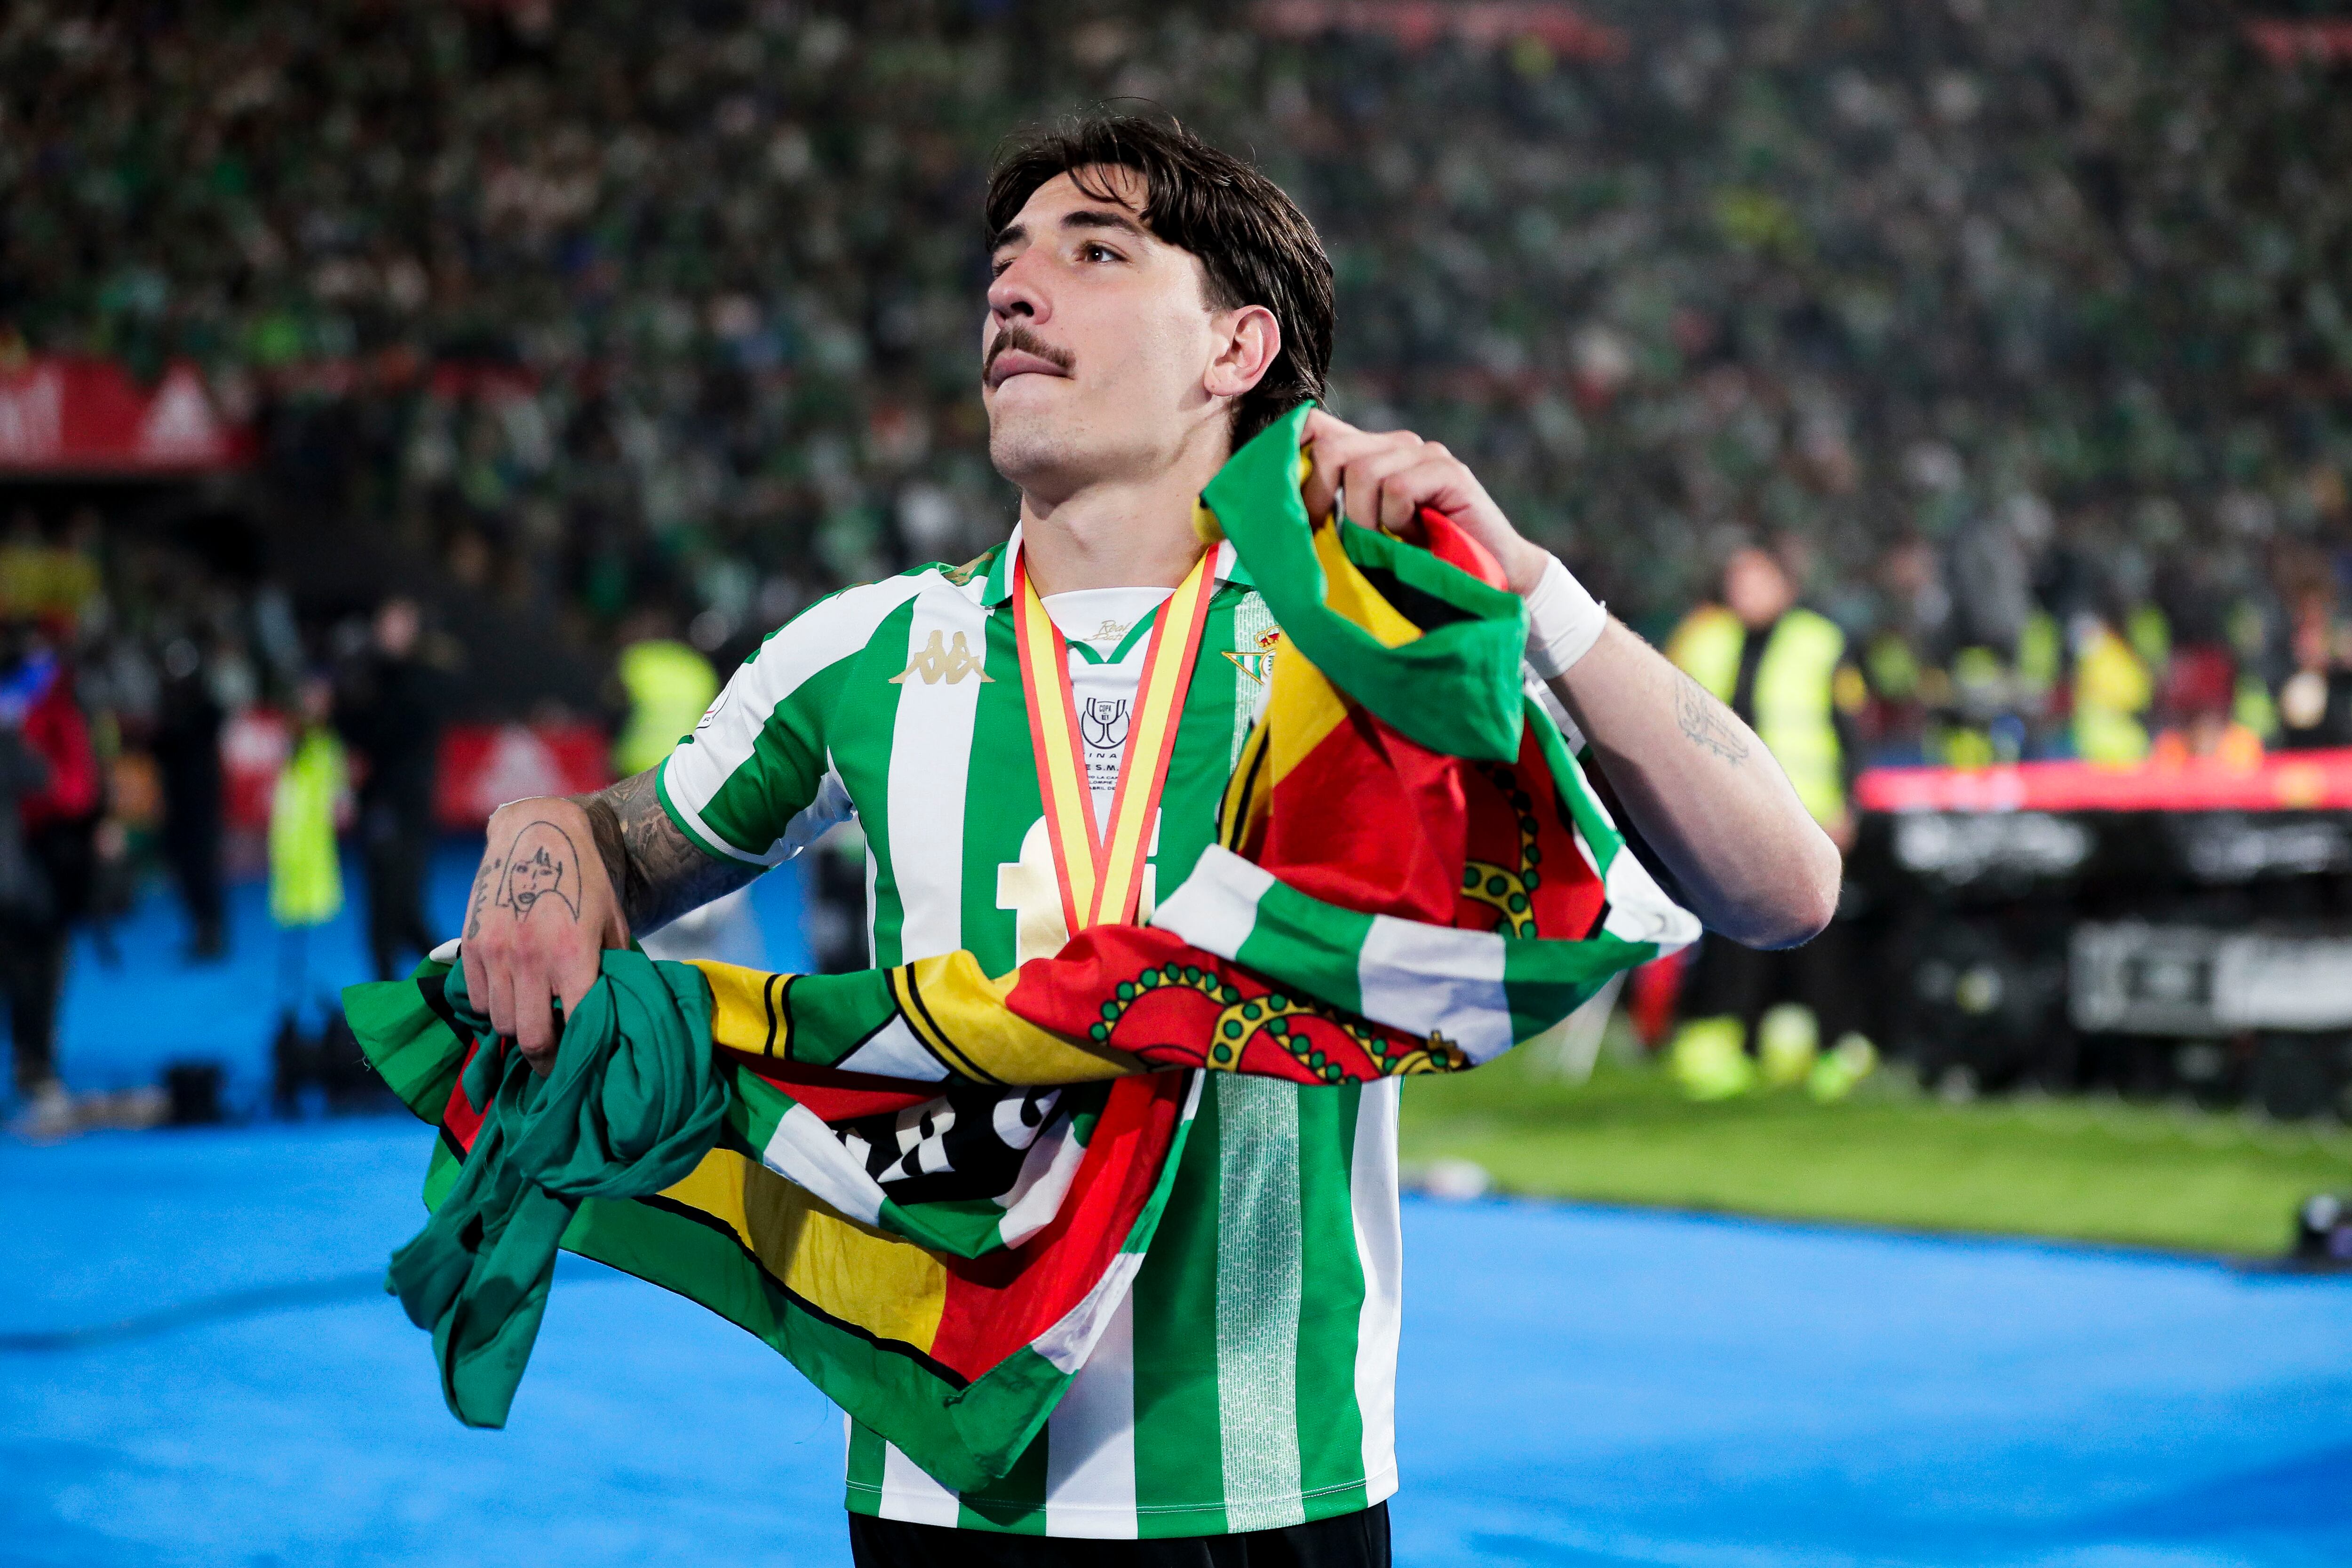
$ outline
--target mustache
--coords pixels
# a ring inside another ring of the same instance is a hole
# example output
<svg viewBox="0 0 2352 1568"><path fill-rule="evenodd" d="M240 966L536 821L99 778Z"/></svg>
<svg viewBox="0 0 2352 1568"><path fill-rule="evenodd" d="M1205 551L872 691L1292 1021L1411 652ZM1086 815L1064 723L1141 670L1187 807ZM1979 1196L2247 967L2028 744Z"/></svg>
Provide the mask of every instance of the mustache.
<svg viewBox="0 0 2352 1568"><path fill-rule="evenodd" d="M1066 374L1074 363L1074 356L1067 351L1047 343L1024 326L1016 323L1003 328L991 344L982 366L982 376L986 376L997 357L1007 352L1019 351L1044 360Z"/></svg>

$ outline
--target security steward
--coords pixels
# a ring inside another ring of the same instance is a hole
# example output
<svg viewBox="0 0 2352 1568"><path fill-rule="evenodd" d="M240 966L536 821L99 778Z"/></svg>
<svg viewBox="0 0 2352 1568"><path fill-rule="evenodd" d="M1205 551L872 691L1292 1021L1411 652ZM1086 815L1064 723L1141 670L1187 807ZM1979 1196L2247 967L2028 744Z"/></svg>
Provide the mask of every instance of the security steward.
<svg viewBox="0 0 2352 1568"><path fill-rule="evenodd" d="M1749 723L1787 773L1804 806L1843 851L1853 841L1846 727L1868 699L1864 677L1847 657L1846 635L1829 618L1796 605L1796 591L1781 561L1764 549L1746 545L1731 554L1723 571L1721 603L1700 605L1680 624L1664 650L1673 662ZM1864 1033L1853 945L1843 921L1835 921L1811 943L1786 951L1758 951L1710 931L1700 948L1685 995L1682 1022L1670 1046L1670 1068L1693 1099L1714 1100L1802 1081L1819 1100L1842 1100L1875 1066L1876 1053Z"/></svg>

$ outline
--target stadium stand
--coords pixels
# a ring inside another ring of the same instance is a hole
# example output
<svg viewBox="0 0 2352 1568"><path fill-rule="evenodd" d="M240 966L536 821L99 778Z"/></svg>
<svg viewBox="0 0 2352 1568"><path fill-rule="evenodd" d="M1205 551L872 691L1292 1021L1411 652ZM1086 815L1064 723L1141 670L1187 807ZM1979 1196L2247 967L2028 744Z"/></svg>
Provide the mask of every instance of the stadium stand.
<svg viewBox="0 0 2352 1568"><path fill-rule="evenodd" d="M542 611L591 642L646 595L674 596L708 648L738 647L814 595L917 558L971 552L1003 526L1008 501L984 462L971 365L978 183L992 148L1043 104L1143 98L1244 146L1303 198L1331 242L1342 288L1339 406L1357 419L1408 424L1466 451L1515 513L1571 553L1629 616L1657 630L1701 594L1727 532L1778 536L1808 563L1811 595L1854 633L1906 633L1933 670L1980 645L2012 667L2029 605L2140 626L2139 657L2210 645L2279 686L2295 670L2295 627L2333 618L2333 534L2346 523L2352 321L2340 292L2348 213L2331 188L2352 124L2327 106L2335 61L2209 8L1952 0L1806 5L1086 7L901 5L856 29L838 7L721 4L654 11L592 0L410 10L361 5L11 9L3 40L5 354L99 353L143 371L191 359L231 412L264 412L278 468L329 477L310 513L417 545L460 582ZM1907 686L1893 661L1891 704L1968 718L1935 680ZM2049 750L2065 727L2032 714L2028 747ZM1919 714L1890 712L1894 745L1918 742Z"/></svg>

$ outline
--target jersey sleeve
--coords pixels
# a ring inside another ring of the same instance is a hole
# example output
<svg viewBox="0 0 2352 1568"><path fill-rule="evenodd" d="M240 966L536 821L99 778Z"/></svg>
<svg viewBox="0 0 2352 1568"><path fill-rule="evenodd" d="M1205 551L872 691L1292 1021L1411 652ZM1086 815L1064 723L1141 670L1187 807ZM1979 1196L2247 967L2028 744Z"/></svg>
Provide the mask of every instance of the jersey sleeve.
<svg viewBox="0 0 2352 1568"><path fill-rule="evenodd" d="M827 715L877 625L913 591L895 580L845 591L818 603L771 636L729 681L700 721L662 763L656 776L659 799L671 820L698 847L717 858L770 867L787 860L855 810L830 763L825 733Z"/></svg>

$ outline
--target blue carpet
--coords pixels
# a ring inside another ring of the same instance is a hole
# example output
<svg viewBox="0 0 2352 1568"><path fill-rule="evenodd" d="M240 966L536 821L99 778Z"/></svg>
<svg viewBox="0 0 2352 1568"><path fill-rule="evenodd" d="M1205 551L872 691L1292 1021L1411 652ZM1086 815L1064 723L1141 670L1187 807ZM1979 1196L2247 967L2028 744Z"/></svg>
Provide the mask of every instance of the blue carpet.
<svg viewBox="0 0 2352 1568"><path fill-rule="evenodd" d="M194 964L184 956L189 931L180 906L159 882L147 887L132 912L113 928L119 961L110 966L96 942L86 934L76 940L60 1019L58 1065L67 1083L77 1091L110 1090L152 1083L164 1063L180 1058L209 1058L227 1068L226 1102L240 1115L257 1111L268 1089L269 1053L286 992L282 934L268 919L266 886L251 880L232 886L228 900L230 950L225 961ZM307 1024L314 1027L341 985L374 978L365 951L361 870L348 858L344 868L347 906L337 921L306 934ZM809 963L802 936L802 873L795 863L755 882L752 902L772 968L804 969ZM457 931L481 841L451 839L439 847L426 889L428 918L436 932Z"/></svg>
<svg viewBox="0 0 2352 1568"><path fill-rule="evenodd" d="M839 1420L800 1378L757 1342L675 1297L583 1263L563 1269L511 1431L465 1431L443 1410L425 1339L386 1297L359 1289L346 1303L251 1316L67 1354L0 1354L0 1561L26 1564L467 1564L816 1562L837 1556ZM0 1149L0 1184L16 1237L0 1277L0 1331L106 1321L240 1287L371 1274L423 1218L415 1193L429 1135L415 1123L387 1120L202 1133L97 1136L49 1150Z"/></svg>
<svg viewBox="0 0 2352 1568"><path fill-rule="evenodd" d="M1400 1427L1405 1489L1394 1507L1400 1564L2010 1565L2123 1568L2352 1563L2352 1286L2112 1252L1900 1237L1570 1207L1412 1203ZM839 1416L755 1342L669 1295L569 1261L508 1432L465 1432L441 1409L425 1342L365 1279L415 1226L424 1129L377 1121L86 1139L51 1149L0 1146L0 1191L11 1237L0 1266L0 1335L111 1322L233 1291L324 1280L328 1298L57 1352L0 1352L0 1560L14 1564L841 1564Z"/></svg>
<svg viewBox="0 0 2352 1568"><path fill-rule="evenodd" d="M1701 1218L1496 1204L1410 1215L1407 1337L1400 1415L1408 1490L1397 1511L1401 1563L1945 1564L2344 1564L2352 1549L2352 1281L2242 1275L2216 1265L2093 1249L1906 1237Z"/></svg>

